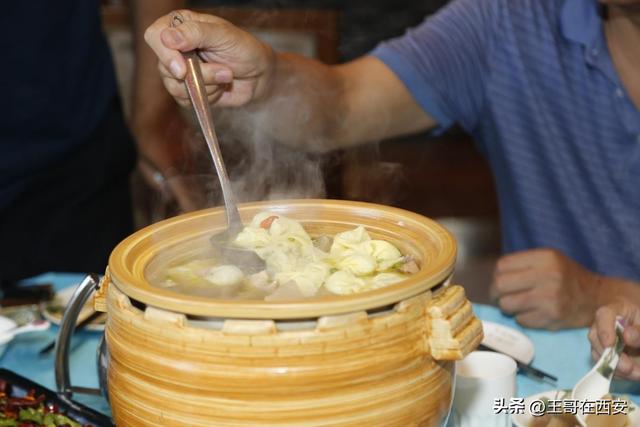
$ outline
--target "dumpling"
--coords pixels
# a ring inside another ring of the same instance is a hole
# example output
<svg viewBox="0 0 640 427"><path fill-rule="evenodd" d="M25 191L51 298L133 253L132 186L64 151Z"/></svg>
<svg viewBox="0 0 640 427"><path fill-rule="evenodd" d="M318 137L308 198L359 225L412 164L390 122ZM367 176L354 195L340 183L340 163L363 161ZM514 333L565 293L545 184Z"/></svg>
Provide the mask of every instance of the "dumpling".
<svg viewBox="0 0 640 427"><path fill-rule="evenodd" d="M205 275L205 279L215 285L220 286L232 286L240 284L244 278L243 272L237 267L233 265L221 265L210 269Z"/></svg>
<svg viewBox="0 0 640 427"><path fill-rule="evenodd" d="M329 291L335 294L342 295L357 293L365 289L367 283L362 279L357 277L351 273L339 270L330 275L323 286Z"/></svg>
<svg viewBox="0 0 640 427"><path fill-rule="evenodd" d="M212 268L213 262L209 260L194 260L187 263L169 268L166 272L166 279L167 279L175 284L181 284L191 286L207 286L211 284L203 277L210 268Z"/></svg>
<svg viewBox="0 0 640 427"><path fill-rule="evenodd" d="M380 240L370 240L361 243L358 247L359 250L373 257L377 264L376 270L381 271L387 270L389 269L403 260L403 257L399 250L392 244L386 241Z"/></svg>
<svg viewBox="0 0 640 427"><path fill-rule="evenodd" d="M357 248L362 243L371 239L369 235L363 226L360 226L352 230L336 234L329 253L334 257L338 257L343 256L347 253L349 253Z"/></svg>
<svg viewBox="0 0 640 427"><path fill-rule="evenodd" d="M275 275L276 281L281 285L291 282L294 282L298 287L300 291L305 297L314 296L323 284L329 275L330 271L329 266L323 263L309 263L301 269L297 271L293 270L288 272L281 272Z"/></svg>
<svg viewBox="0 0 640 427"><path fill-rule="evenodd" d="M284 250L288 252L294 253L300 256L312 256L314 251L313 241L310 237L299 223L288 218L284 217L279 217L272 222L269 230L273 243Z"/></svg>
<svg viewBox="0 0 640 427"><path fill-rule="evenodd" d="M298 264L298 257L295 256L275 247L271 247L268 251L258 253L265 261L267 272L273 275L285 271L294 271Z"/></svg>
<svg viewBox="0 0 640 427"><path fill-rule="evenodd" d="M255 216L251 222L237 237L235 243L242 247L254 250L260 257L266 261L273 253L283 252L292 256L314 259L316 250L313 245L311 238L306 232L300 223L285 217L267 212L261 212ZM276 256L281 258L281 254Z"/></svg>
<svg viewBox="0 0 640 427"><path fill-rule="evenodd" d="M267 247L271 242L271 237L266 229L256 227L252 227L246 226L236 237L234 243L239 246L248 249L254 249L254 250Z"/></svg>
<svg viewBox="0 0 640 427"><path fill-rule="evenodd" d="M376 259L371 255L364 253L354 253L339 259L336 263L338 269L351 273L356 276L365 276L373 273L377 267Z"/></svg>

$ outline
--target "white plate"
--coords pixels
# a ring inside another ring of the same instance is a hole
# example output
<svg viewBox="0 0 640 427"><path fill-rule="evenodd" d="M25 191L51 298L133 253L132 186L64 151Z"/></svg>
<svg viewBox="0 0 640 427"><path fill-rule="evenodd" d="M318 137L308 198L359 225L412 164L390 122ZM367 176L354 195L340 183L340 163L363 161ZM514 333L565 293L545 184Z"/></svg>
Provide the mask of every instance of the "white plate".
<svg viewBox="0 0 640 427"><path fill-rule="evenodd" d="M8 317L0 316L0 346L3 346L13 339L14 335L12 334L5 334L5 332L10 330L16 328L17 326L16 322Z"/></svg>
<svg viewBox="0 0 640 427"><path fill-rule="evenodd" d="M530 396L525 399L525 414L516 414L512 415L512 422L517 427L528 427L531 422L534 418L529 411L529 406L532 401L545 398L550 399L560 399L563 395L567 394L567 398L570 398L567 390L552 390ZM625 427L640 427L640 412L637 405L629 400L629 422Z"/></svg>
<svg viewBox="0 0 640 427"><path fill-rule="evenodd" d="M6 350L8 343L13 339L14 335L12 334L5 334L4 332L12 329L17 326L16 322L8 317L0 316L0 358Z"/></svg>
<svg viewBox="0 0 640 427"><path fill-rule="evenodd" d="M45 304L42 309L42 316L53 324L59 325L62 319L63 313L78 285L74 285L57 292L56 293L53 300ZM87 330L100 331L104 330L106 316L100 316L83 328ZM78 317L78 324L93 313L93 299L89 299L81 311Z"/></svg>
<svg viewBox="0 0 640 427"><path fill-rule="evenodd" d="M482 344L489 346L493 349L508 355L520 362L526 364L530 364L534 357L535 351L532 341L525 335L521 332L517 330L497 323L486 321L482 321L484 333L484 337Z"/></svg>

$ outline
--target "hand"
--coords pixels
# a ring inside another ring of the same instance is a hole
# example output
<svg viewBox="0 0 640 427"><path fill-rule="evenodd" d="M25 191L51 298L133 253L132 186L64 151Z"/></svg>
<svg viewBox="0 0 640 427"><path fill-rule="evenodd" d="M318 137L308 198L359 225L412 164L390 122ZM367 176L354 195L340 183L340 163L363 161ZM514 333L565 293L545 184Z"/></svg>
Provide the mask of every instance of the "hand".
<svg viewBox="0 0 640 427"><path fill-rule="evenodd" d="M202 71L209 101L221 106L241 106L265 96L275 67L276 57L272 49L248 33L220 18L181 9L180 14L185 18L185 22L175 28L170 28L171 14L160 18L145 31L145 39L159 58L159 68L165 86L169 92L182 106L189 105L189 98L183 83L186 72L185 60L180 53L197 49L202 61Z"/></svg>
<svg viewBox="0 0 640 427"><path fill-rule="evenodd" d="M558 251L550 249L534 249L507 255L498 260L490 293L503 312L514 315L519 324L527 327L553 329L589 326L597 308L596 295L600 277L584 268Z"/></svg>
<svg viewBox="0 0 640 427"><path fill-rule="evenodd" d="M622 316L625 321L625 329L623 335L623 339L626 346L622 354L616 370L616 376L634 381L640 381L640 360L635 358L640 353L640 307L625 301L621 301L601 307L597 310L594 323L591 327L588 335L592 348L592 358L597 361L600 357L604 348L613 346L615 339L615 320L616 316Z"/></svg>

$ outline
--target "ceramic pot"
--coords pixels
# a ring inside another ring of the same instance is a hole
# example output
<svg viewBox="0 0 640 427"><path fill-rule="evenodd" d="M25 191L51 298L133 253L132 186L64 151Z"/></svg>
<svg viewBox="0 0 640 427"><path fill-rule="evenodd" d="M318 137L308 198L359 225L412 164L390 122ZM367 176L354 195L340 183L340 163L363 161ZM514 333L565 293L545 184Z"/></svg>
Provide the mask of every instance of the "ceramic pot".
<svg viewBox="0 0 640 427"><path fill-rule="evenodd" d="M310 235L332 235L363 224L372 237L389 241L417 260L421 270L404 281L384 288L358 294L286 301L240 300L215 299L177 293L156 286L147 278L158 265L189 259L208 249L210 236L226 228L224 210L216 208L183 215L149 226L126 239L113 250L105 276L99 281L90 275L78 289L64 318L57 353L57 378L60 391L69 395L75 390L69 381L66 343L82 305L96 289L95 309L108 312L104 344L99 352L102 390L107 392L116 426L435 426L444 425L451 406L454 377L452 364L478 345L482 337L481 328L460 288L447 284L455 265L456 245L450 233L434 221L401 209L356 202L320 200L291 200L242 204L239 211L245 223L264 209L300 221Z"/></svg>

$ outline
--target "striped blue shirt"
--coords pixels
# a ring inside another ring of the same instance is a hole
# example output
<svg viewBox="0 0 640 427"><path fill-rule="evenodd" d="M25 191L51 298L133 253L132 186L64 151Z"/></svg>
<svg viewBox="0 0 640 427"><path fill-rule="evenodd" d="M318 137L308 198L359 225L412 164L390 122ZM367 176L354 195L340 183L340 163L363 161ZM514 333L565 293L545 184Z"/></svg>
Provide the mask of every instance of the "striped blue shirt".
<svg viewBox="0 0 640 427"><path fill-rule="evenodd" d="M594 271L612 276L640 279L640 113L623 86L608 52L597 0L456 0L402 37L381 44L371 53L388 65L404 83L424 110L438 121L441 130L457 122L471 134L491 165L497 188L502 219L503 247L506 252L542 247L557 249Z"/></svg>

